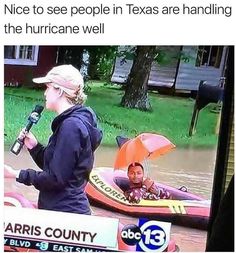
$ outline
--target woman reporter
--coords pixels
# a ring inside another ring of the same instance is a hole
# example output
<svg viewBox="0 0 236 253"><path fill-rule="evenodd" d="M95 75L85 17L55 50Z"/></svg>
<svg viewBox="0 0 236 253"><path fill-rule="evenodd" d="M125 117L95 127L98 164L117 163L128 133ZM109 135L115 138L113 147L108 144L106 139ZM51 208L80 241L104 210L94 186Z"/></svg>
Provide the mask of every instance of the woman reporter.
<svg viewBox="0 0 236 253"><path fill-rule="evenodd" d="M53 121L51 125L52 133L46 147L40 144L32 133L22 130L20 136L24 138L24 143L33 159L42 171L36 171L32 169L18 170L14 170L9 166L5 166L5 173L9 176L16 178L17 181L26 185L32 185L39 190L38 208L42 209L77 213L84 214L91 214L89 203L85 191L85 187L89 178L89 174L92 169L94 160L94 152L101 142L102 136L102 132L98 129L97 124L96 116L92 109L83 105L86 99L83 88L84 84L83 79L79 71L71 65L63 65L52 68L45 77L32 79L36 83L42 83L46 85L46 90L44 94L46 101L46 108L59 114Z"/></svg>

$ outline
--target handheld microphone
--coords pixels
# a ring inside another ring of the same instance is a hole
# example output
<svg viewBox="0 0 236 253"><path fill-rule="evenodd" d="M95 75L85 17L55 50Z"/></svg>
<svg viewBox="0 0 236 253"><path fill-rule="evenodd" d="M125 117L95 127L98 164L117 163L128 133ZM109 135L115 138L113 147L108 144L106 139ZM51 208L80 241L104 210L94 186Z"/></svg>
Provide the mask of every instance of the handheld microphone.
<svg viewBox="0 0 236 253"><path fill-rule="evenodd" d="M28 118L28 122L25 128L26 132L30 132L29 131L33 125L33 124L37 124L41 116L41 112L43 111L44 107L40 105L36 105L34 109L31 113ZM24 144L24 138L17 138L12 147L11 148L11 152L17 155L19 154Z"/></svg>

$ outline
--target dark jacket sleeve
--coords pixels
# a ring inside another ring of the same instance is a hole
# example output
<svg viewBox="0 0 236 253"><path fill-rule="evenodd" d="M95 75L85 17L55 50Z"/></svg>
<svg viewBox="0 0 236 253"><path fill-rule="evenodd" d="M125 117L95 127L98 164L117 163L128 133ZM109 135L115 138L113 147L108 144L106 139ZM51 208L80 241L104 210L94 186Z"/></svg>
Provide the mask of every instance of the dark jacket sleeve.
<svg viewBox="0 0 236 253"><path fill-rule="evenodd" d="M30 154L33 159L38 166L39 168L43 169L44 161L44 154L45 148L42 144L38 143L35 147L30 150L29 151Z"/></svg>
<svg viewBox="0 0 236 253"><path fill-rule="evenodd" d="M74 122L69 120L65 120L62 124L58 132L57 141L52 160L50 162L49 166L47 170L41 172L37 172L31 169L21 170L19 177L17 180L18 182L23 183L27 185L34 185L36 189L41 190L62 190L66 185L73 172L73 168L75 167L77 156L78 158L81 149L80 144L80 140L81 134Z"/></svg>

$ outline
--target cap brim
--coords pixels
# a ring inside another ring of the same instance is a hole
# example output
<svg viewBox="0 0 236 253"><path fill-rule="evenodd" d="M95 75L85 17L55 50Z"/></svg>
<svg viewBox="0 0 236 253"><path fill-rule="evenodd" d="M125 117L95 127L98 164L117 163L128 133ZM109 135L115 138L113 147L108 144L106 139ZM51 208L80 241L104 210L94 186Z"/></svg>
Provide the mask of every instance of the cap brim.
<svg viewBox="0 0 236 253"><path fill-rule="evenodd" d="M33 78L32 81L35 83L40 83L38 84L43 83L41 84L46 83L52 82L46 77L41 77L37 78Z"/></svg>

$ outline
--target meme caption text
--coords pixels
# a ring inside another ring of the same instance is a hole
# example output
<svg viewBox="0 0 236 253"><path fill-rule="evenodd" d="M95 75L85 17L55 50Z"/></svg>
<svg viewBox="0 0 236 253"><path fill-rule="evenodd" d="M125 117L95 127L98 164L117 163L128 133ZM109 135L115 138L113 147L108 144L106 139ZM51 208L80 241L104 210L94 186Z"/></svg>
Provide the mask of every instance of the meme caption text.
<svg viewBox="0 0 236 253"><path fill-rule="evenodd" d="M112 3L110 5L99 3L95 5L85 5L87 4L79 5L52 5L51 3L46 6L32 4L27 6L11 3L3 5L4 17L5 22L3 25L4 34L74 34L80 34L89 35L104 34L106 31L106 20L102 18L107 16L120 17L129 15L130 18L139 16L143 18L147 17L170 16L215 16L229 18L232 16L232 6L226 5L221 5L214 3L203 5L189 5L186 3L180 3L176 5L141 5L130 3L119 5ZM33 24L26 18L32 16L30 15L38 16L42 18L41 24ZM17 21L17 17L25 16L25 23L16 24L11 21ZM63 23L54 22L54 18L63 18ZM90 22L81 21L83 17L89 17ZM52 21L44 23L44 19ZM67 25L64 18L70 22Z"/></svg>

